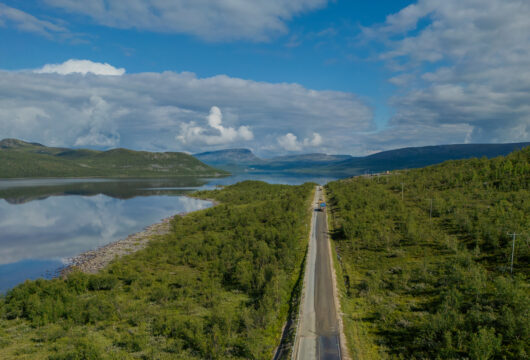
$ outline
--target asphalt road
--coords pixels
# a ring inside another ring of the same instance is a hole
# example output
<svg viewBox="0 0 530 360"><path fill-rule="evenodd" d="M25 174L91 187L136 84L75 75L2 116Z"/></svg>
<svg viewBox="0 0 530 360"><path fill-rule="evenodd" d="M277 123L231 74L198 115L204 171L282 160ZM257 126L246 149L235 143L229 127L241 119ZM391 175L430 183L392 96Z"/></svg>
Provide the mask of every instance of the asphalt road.
<svg viewBox="0 0 530 360"><path fill-rule="evenodd" d="M304 291L302 299L300 322L298 332L298 338L295 344L295 358L306 360L320 359L331 360L340 360L339 325L338 327L337 313L333 296L333 287L328 239L326 212L314 211L312 219L312 230L309 247L304 283ZM318 201L321 197L321 192L317 189L315 196L314 209L318 209Z"/></svg>

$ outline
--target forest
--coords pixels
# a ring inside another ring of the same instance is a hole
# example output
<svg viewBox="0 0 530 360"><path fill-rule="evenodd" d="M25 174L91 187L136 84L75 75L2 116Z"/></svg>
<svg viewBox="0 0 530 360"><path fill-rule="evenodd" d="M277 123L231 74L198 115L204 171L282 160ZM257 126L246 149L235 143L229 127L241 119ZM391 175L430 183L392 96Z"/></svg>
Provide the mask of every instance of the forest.
<svg viewBox="0 0 530 360"><path fill-rule="evenodd" d="M48 280L27 281L13 289L0 299L0 359L46 359L50 360L89 359L270 359L280 340L281 330L292 309L307 246L308 226L314 183L299 186L271 185L261 182L247 181L218 190L195 193L198 197L212 199L219 203L214 207L172 219L170 233L153 239L147 248L116 260L103 271L95 275L74 272L67 277Z"/></svg>
<svg viewBox="0 0 530 360"><path fill-rule="evenodd" d="M530 355L530 289L528 279L530 272L530 146L503 157L448 161L442 164L419 169L392 172L384 175L362 176L329 183L326 188L330 209L328 214L336 258L335 266L341 294L341 303L346 336L353 359L528 359Z"/></svg>

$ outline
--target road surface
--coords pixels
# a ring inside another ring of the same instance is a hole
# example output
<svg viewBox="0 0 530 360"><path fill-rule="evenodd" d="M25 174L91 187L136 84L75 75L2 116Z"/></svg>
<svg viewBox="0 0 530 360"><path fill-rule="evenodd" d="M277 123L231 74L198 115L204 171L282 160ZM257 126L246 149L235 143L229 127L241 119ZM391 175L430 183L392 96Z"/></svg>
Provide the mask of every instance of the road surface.
<svg viewBox="0 0 530 360"><path fill-rule="evenodd" d="M302 298L300 318L297 338L295 342L294 355L295 359L311 360L316 359L341 360L338 321L334 298L332 272L328 241L327 222L325 211L318 211L318 200L322 198L322 192L318 186L315 196L313 207L312 227L304 279L304 290Z"/></svg>

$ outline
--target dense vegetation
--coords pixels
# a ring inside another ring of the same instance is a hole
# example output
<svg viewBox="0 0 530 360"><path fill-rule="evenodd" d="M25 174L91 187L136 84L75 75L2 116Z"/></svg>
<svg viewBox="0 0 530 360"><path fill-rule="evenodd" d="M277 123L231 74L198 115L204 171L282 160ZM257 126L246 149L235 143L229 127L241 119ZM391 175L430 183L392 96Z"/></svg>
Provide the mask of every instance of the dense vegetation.
<svg viewBox="0 0 530 360"><path fill-rule="evenodd" d="M217 176L228 175L225 171L215 169L187 154L173 152L157 153L117 149L107 151L81 150L48 147L38 144L25 142L13 139L5 139L0 142L0 178L51 177L162 177L189 176Z"/></svg>
<svg viewBox="0 0 530 360"><path fill-rule="evenodd" d="M530 291L528 279L530 272L530 147L503 157L452 161L421 169L391 173L387 176L362 177L329 183L327 187L331 209L334 242L338 257L337 269L342 293L342 308L348 341L354 359L528 359L530 355ZM512 273L511 262L513 232L518 233L515 243Z"/></svg>
<svg viewBox="0 0 530 360"><path fill-rule="evenodd" d="M298 186L274 185L248 181L218 190L198 193L197 196L219 200L221 205L174 219L170 233L152 241L146 249L117 260L98 275L70 274L67 279L29 281L11 290L0 302L0 359L9 359L271 359L274 348L278 345L282 326L286 319L293 290L299 278L307 241L307 222L310 218L309 207L314 186L310 184Z"/></svg>

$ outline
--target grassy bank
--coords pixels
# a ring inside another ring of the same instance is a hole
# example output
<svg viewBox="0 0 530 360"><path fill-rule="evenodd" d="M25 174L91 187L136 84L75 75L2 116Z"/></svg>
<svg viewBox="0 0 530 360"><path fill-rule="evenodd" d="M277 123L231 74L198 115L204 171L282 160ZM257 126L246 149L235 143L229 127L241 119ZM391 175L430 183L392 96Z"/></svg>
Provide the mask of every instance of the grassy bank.
<svg viewBox="0 0 530 360"><path fill-rule="evenodd" d="M334 246L339 258L337 272L342 298L345 330L352 357L359 359L527 359L530 355L530 290L528 281L530 253L530 147L505 157L446 162L440 165L378 177L351 179L329 183L327 189L331 207ZM509 233L522 234L516 238L513 273L511 269L512 239Z"/></svg>
<svg viewBox="0 0 530 360"><path fill-rule="evenodd" d="M214 199L220 202L219 206L173 219L170 233L152 241L146 249L117 260L98 275L72 274L66 279L28 281L10 291L0 304L0 359L208 359L270 359L279 341L281 328L287 317L291 295L297 281L307 242L308 209L313 188L311 184L299 186L270 185L259 182L244 182L220 190L198 193L197 196Z"/></svg>

